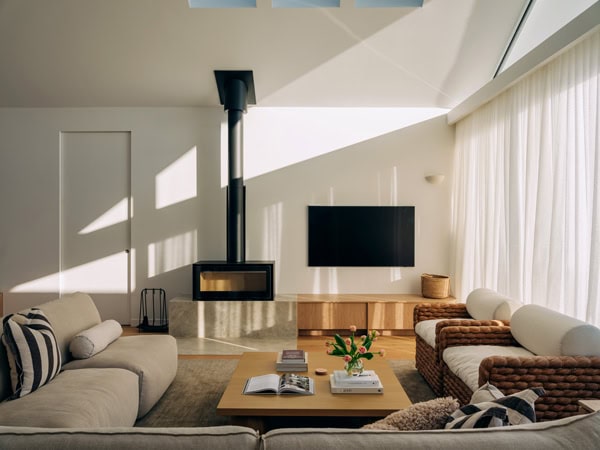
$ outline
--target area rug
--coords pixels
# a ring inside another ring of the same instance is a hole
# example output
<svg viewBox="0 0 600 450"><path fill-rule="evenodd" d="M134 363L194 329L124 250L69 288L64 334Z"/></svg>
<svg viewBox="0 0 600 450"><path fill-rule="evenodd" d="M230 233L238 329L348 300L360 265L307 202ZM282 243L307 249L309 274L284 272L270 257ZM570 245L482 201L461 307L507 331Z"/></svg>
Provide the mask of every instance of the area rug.
<svg viewBox="0 0 600 450"><path fill-rule="evenodd" d="M191 427L224 425L229 424L229 418L216 415L216 407L238 362L236 359L192 359L178 361L178 369L175 379L162 398L147 415L137 421L135 426L144 427ZM414 367L414 361L390 360L388 362L413 403L429 400L435 397L434 394Z"/></svg>

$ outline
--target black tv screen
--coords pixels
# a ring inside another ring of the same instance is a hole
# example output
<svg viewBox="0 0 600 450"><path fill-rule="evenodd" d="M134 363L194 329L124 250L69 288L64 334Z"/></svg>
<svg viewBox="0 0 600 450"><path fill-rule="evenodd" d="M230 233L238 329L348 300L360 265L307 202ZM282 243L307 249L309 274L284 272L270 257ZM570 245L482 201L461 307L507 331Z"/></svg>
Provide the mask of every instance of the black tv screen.
<svg viewBox="0 0 600 450"><path fill-rule="evenodd" d="M308 265L316 267L320 266L389 267L414 267L414 244L415 214L414 206L308 206Z"/></svg>

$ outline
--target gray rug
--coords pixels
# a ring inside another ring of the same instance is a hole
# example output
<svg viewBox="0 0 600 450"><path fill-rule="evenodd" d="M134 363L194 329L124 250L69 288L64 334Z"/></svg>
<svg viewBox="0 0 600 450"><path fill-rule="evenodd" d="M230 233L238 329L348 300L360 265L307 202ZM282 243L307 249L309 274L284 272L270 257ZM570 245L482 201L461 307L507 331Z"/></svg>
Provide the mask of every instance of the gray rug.
<svg viewBox="0 0 600 450"><path fill-rule="evenodd" d="M229 423L229 418L216 415L216 407L231 375L237 365L238 361L234 359L199 359L195 360L179 360L176 378L161 399L148 414L136 422L136 426L143 427L191 427L224 425ZM414 367L414 361L396 360L387 360L413 403L429 400L435 397L432 391Z"/></svg>

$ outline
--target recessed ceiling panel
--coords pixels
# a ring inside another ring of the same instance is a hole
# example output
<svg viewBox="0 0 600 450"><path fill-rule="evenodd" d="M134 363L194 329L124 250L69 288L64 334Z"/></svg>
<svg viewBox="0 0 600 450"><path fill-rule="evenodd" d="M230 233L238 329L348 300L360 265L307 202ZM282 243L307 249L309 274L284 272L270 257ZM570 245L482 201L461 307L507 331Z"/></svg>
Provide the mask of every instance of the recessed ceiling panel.
<svg viewBox="0 0 600 450"><path fill-rule="evenodd" d="M272 8L300 8L323 7L340 7L340 0L272 0Z"/></svg>
<svg viewBox="0 0 600 450"><path fill-rule="evenodd" d="M381 7L385 8L398 7L423 7L423 0L355 0L355 6L358 8L368 8Z"/></svg>
<svg viewBox="0 0 600 450"><path fill-rule="evenodd" d="M188 0L189 8L256 8L256 0Z"/></svg>

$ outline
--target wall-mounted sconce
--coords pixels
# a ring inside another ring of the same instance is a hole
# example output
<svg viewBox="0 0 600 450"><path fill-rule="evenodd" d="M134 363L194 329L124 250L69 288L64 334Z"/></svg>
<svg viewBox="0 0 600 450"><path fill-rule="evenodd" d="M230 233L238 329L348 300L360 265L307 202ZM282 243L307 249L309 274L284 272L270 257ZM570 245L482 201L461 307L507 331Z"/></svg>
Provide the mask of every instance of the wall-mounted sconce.
<svg viewBox="0 0 600 450"><path fill-rule="evenodd" d="M431 184L439 184L443 182L445 178L445 175L441 174L433 174L429 175L426 175L425 178L426 181Z"/></svg>

